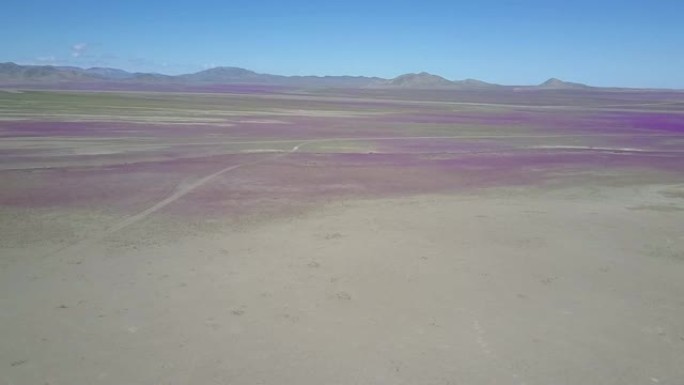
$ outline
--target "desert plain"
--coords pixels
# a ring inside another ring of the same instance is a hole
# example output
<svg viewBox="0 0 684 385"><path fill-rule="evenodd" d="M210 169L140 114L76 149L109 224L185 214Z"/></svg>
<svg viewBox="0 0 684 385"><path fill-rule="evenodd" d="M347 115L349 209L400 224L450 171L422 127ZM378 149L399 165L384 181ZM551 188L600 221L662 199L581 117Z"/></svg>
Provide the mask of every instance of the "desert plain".
<svg viewBox="0 0 684 385"><path fill-rule="evenodd" d="M309 91L238 87L213 92L3 90L0 96L0 385L298 384L684 384L684 93L671 91L506 90L500 91L336 90Z"/></svg>

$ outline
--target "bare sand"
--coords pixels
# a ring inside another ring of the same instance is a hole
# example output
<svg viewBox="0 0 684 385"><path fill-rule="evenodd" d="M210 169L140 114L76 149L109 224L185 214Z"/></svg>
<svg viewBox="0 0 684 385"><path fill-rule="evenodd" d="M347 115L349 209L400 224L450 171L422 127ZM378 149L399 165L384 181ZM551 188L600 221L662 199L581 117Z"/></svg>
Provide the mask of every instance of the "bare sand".
<svg viewBox="0 0 684 385"><path fill-rule="evenodd" d="M33 243L4 247L0 281L0 336L0 384L109 384L113 385L200 384L682 384L684 370L684 185L648 185L637 187L568 188L544 191L530 188L487 190L478 194L422 195L405 198L339 201L301 213L236 228L218 225L211 231L188 233L171 241L153 242L167 231L144 219L113 236L131 240L126 246L103 238L66 247ZM191 223L168 223L182 232ZM5 219L18 226L22 218Z"/></svg>

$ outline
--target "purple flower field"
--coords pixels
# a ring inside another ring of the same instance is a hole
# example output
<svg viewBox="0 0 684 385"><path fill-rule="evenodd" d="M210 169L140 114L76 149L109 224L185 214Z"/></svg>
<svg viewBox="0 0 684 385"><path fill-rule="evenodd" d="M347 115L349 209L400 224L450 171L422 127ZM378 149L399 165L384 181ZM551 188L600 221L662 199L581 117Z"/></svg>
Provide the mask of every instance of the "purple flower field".
<svg viewBox="0 0 684 385"><path fill-rule="evenodd" d="M544 107L439 103L420 104L401 101L345 98L258 97L242 100L240 94L260 95L268 90L241 86L226 95L194 95L137 99L124 95L115 100L119 105L130 100L130 109L109 107L104 95L83 95L83 106L65 102L59 111L88 108L87 103L97 103L98 110L84 119L82 113L55 115L31 115L0 121L2 177L4 187L0 190L0 206L14 207L102 208L137 212L199 180L226 168L237 167L195 187L163 210L184 215L249 215L267 208L278 211L301 205L340 199L432 194L518 186L549 186L575 182L581 177L594 183L640 184L655 175L675 182L684 178L684 114L677 112L617 110L613 107ZM154 122L159 110L175 122ZM170 116L167 110L179 103L186 107ZM660 96L646 93L641 100L650 103ZM211 121L197 122L202 117L213 117ZM150 110L138 111L141 105ZM231 115L219 114L227 109Z"/></svg>

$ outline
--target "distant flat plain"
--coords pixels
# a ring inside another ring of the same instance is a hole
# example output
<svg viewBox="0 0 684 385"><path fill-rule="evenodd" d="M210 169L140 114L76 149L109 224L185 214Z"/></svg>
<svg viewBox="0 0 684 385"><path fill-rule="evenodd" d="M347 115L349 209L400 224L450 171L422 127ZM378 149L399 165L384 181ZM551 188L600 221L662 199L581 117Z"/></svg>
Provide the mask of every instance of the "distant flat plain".
<svg viewBox="0 0 684 385"><path fill-rule="evenodd" d="M107 92L0 90L0 384L681 384L684 373L684 93L665 91L538 90L530 91L292 90L261 88L258 93Z"/></svg>

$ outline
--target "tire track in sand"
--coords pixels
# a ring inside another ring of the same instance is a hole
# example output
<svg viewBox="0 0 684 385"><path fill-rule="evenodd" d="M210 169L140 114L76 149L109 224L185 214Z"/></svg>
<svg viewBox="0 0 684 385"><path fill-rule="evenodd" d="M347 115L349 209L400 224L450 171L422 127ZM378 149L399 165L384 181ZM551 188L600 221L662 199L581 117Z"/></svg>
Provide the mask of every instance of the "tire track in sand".
<svg viewBox="0 0 684 385"><path fill-rule="evenodd" d="M300 143L292 148L289 152L252 162L243 163L226 167L209 175L203 177L178 189L171 195L159 201L152 206L138 213L128 217L104 231L102 237L109 235L140 221L157 211L172 203L223 174L248 165L252 165L261 163L284 156L288 154L296 152L305 143Z"/></svg>
<svg viewBox="0 0 684 385"><path fill-rule="evenodd" d="M52 257L66 252L73 253L100 241L108 236L145 219L149 216L211 181L221 175L245 166L257 164L282 157L297 151L307 142L302 142L293 147L290 151L263 159L251 162L247 162L226 167L175 190L175 192L144 210L127 217L98 233L72 243L51 252L42 257Z"/></svg>

